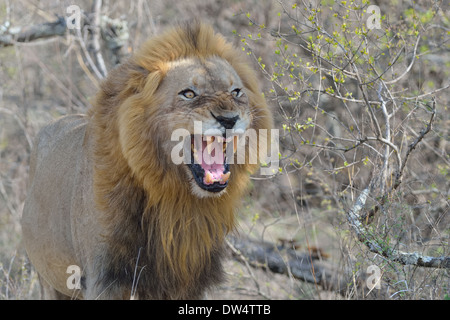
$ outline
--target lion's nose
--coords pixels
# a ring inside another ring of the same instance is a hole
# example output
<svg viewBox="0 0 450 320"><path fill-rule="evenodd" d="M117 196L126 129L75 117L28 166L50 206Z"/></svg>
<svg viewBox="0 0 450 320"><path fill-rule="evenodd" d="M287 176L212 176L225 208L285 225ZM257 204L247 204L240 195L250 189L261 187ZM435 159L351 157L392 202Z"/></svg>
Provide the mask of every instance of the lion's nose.
<svg viewBox="0 0 450 320"><path fill-rule="evenodd" d="M213 114L212 114L215 119L226 129L232 129L236 123L239 119L239 116L231 117L216 116Z"/></svg>

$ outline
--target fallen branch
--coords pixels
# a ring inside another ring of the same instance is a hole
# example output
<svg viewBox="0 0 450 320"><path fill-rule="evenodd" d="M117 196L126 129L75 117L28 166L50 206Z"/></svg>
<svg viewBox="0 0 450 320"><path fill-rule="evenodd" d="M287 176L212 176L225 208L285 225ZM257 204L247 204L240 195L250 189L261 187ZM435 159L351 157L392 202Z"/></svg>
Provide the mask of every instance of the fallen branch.
<svg viewBox="0 0 450 320"><path fill-rule="evenodd" d="M261 268L276 273L287 275L303 281L320 285L326 290L341 291L347 288L347 281L334 270L332 270L316 259L318 257L308 253L300 253L291 248L283 246L277 246L271 243L253 240L245 237L229 237L227 243L231 248L234 258L238 261L256 268Z"/></svg>
<svg viewBox="0 0 450 320"><path fill-rule="evenodd" d="M118 64L126 54L121 50L125 48L129 37L127 22L117 19L111 19L106 16L100 16L102 1L95 1L92 14L88 15L79 28L75 28L74 32L86 59L87 64L92 70L98 79L102 79L107 75L107 70L105 62L101 53L100 36L105 41L106 47L111 53L114 66ZM18 27L10 27L8 22L4 25L0 25L0 47L12 46L17 43L26 43L41 39L64 36L68 34L67 22L64 17L59 17L54 21L30 26ZM84 42L81 30L87 27L91 33L91 39L89 48ZM90 50L95 59L91 58Z"/></svg>

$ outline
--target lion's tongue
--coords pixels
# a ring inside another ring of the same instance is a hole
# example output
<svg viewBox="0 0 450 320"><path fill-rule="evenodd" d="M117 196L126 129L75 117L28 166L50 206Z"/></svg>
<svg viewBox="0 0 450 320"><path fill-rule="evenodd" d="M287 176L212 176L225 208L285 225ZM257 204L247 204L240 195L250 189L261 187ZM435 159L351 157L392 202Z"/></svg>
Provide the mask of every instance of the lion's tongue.
<svg viewBox="0 0 450 320"><path fill-rule="evenodd" d="M203 141L201 150L196 151L201 154L201 158L199 153L197 158L202 160L199 163L205 173L204 175L203 182L206 185L210 185L218 181L220 184L224 184L227 182L231 172L224 173L225 169L224 162L222 156L218 161L215 156L214 150L210 155L206 150L206 142Z"/></svg>

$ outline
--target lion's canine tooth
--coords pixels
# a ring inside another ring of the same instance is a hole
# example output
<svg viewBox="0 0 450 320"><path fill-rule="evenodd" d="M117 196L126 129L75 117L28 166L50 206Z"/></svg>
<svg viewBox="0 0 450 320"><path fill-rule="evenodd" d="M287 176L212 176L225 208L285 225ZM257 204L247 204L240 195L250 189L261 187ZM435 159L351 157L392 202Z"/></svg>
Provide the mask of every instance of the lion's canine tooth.
<svg viewBox="0 0 450 320"><path fill-rule="evenodd" d="M195 146L193 142L191 145L191 149L193 154L196 159L197 159L197 151L198 151Z"/></svg>
<svg viewBox="0 0 450 320"><path fill-rule="evenodd" d="M211 184L213 182L213 178L211 173L210 172L206 172L205 175L205 183L207 184Z"/></svg>
<svg viewBox="0 0 450 320"><path fill-rule="evenodd" d="M231 172L227 172L226 174L222 174L221 179L221 184L223 184L227 182L231 174Z"/></svg>

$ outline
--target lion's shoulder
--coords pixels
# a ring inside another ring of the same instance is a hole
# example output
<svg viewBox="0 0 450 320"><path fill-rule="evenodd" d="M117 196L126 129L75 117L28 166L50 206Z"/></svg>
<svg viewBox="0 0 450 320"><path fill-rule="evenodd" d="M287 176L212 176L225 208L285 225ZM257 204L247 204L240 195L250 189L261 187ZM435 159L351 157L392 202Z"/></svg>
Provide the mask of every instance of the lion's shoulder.
<svg viewBox="0 0 450 320"><path fill-rule="evenodd" d="M68 115L55 120L42 128L37 135L35 139L30 161L30 178L34 178L34 171L39 167L45 166L62 165L61 160L66 158L68 163L74 156L74 155L83 143L84 141L87 124L87 117L83 115Z"/></svg>
<svg viewBox="0 0 450 320"><path fill-rule="evenodd" d="M64 116L53 121L48 124L42 128L39 132L37 137L39 142L48 143L48 142L55 141L61 138L69 135L78 129L78 130L87 124L87 119L85 115L79 114L71 115Z"/></svg>
<svg viewBox="0 0 450 320"><path fill-rule="evenodd" d="M87 124L87 118L83 115L68 115L55 120L44 127L40 130L36 138L34 148L40 151L38 153L46 153L55 149L56 148L61 148L61 143L72 143L78 140L84 136L84 132Z"/></svg>

